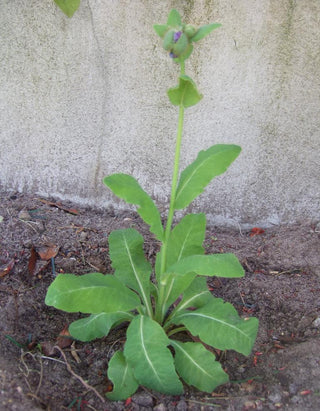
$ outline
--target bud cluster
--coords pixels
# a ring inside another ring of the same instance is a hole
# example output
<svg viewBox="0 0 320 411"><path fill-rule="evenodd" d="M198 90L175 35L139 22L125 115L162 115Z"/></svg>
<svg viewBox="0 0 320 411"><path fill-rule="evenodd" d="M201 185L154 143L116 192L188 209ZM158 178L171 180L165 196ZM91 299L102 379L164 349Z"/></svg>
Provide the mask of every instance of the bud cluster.
<svg viewBox="0 0 320 411"><path fill-rule="evenodd" d="M169 28L163 38L163 48L168 51L169 51L170 57L175 58L182 58L188 56L192 50L191 40L194 34L196 33L197 29L190 25L182 25L182 27L176 28Z"/></svg>
<svg viewBox="0 0 320 411"><path fill-rule="evenodd" d="M170 13L166 25L155 25L154 28L156 32L163 40L163 47L175 61L181 62L187 59L190 55L192 53L193 47L192 43L196 42L202 39L214 29L220 26L220 24L209 24L198 28L190 24L186 24L181 21L181 16L177 10L173 9Z"/></svg>

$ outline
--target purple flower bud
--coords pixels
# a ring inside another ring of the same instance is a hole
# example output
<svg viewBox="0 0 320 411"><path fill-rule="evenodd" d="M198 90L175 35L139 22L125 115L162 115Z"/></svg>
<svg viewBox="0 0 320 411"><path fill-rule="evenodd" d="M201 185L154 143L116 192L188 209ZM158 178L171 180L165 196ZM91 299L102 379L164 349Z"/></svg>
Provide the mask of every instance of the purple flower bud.
<svg viewBox="0 0 320 411"><path fill-rule="evenodd" d="M169 56L172 58L176 58L179 57L172 52L170 52Z"/></svg>
<svg viewBox="0 0 320 411"><path fill-rule="evenodd" d="M176 43L178 41L182 34L182 31L177 31L179 32L175 32L173 36L173 41Z"/></svg>

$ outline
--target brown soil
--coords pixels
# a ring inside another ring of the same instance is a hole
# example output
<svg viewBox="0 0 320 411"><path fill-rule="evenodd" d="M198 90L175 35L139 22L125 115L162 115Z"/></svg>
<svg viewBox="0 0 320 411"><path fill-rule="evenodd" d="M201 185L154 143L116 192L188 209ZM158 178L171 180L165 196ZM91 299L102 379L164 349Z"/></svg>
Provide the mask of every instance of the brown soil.
<svg viewBox="0 0 320 411"><path fill-rule="evenodd" d="M245 278L238 280L210 279L208 283L213 294L231 302L243 316L255 315L260 321L259 335L252 353L248 358L233 352L223 353L221 360L230 377L230 383L220 387L213 393L202 393L187 387L183 396L166 396L140 388L130 401L112 403L104 399L104 394L110 385L106 377L108 360L124 341L123 329L116 329L106 338L89 343L76 342L72 347L68 341L62 353L51 347L62 342L56 340L64 327L79 316L75 314L66 314L44 304L46 291L54 276L51 260L35 259L35 250L49 245L49 249L41 249L42 253L53 252L52 244L60 248L54 259L54 270L58 273L70 272L79 274L93 271L110 272L110 262L108 256L108 235L113 229L133 226L146 237L145 252L152 260L159 246L150 236L146 227L133 212L120 213L82 208L64 202L65 210L42 202L34 196L1 192L0 217L0 330L1 334L0 361L0 410L7 410L137 410L212 410L218 408L229 410L273 410L277 409L312 410L320 409L320 296L319 225L310 223L286 227L274 227L252 237L251 231L231 230L209 227L206 242L207 252L235 252L246 270ZM74 208L78 209L79 215L67 211Z"/></svg>

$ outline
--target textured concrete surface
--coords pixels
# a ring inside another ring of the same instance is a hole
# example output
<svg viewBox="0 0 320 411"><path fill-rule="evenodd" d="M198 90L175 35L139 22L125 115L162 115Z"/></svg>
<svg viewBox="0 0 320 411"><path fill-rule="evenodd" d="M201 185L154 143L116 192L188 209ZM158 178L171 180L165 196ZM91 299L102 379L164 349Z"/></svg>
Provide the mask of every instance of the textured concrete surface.
<svg viewBox="0 0 320 411"><path fill-rule="evenodd" d="M320 188L319 184L320 166L320 64L319 41L320 2L316 0L218 0L178 1L133 0L82 0L80 8L71 20L64 16L51 0L21 2L9 0L0 0L0 68L0 175L2 188L68 199L90 205L123 207L101 183L103 176L115 172L125 172L134 175L164 209L169 193L177 116L177 110L168 103L166 89L175 85L178 69L167 56L152 28L153 23L164 23L171 7L177 8L186 20L199 24L219 21L224 26L199 43L186 68L205 96L197 106L187 109L182 156L183 167L195 158L198 151L215 143L235 143L242 146L243 152L226 174L216 179L189 210L207 212L212 221L223 224L260 225L294 222L307 219L319 219Z"/></svg>

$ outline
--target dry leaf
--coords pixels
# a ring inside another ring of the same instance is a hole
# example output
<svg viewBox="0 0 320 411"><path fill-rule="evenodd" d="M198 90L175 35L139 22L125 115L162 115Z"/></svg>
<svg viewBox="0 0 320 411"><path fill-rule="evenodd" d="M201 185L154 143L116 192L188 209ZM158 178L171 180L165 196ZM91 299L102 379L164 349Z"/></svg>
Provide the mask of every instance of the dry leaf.
<svg viewBox="0 0 320 411"><path fill-rule="evenodd" d="M60 347L62 349L68 347L72 344L73 340L73 339L71 336L71 335L68 330L68 325L66 325L60 333L56 341L56 345Z"/></svg>
<svg viewBox="0 0 320 411"><path fill-rule="evenodd" d="M39 255L42 260L49 260L57 255L60 248L60 247L56 245L51 244L49 245L44 245L37 249L37 251Z"/></svg>
<svg viewBox="0 0 320 411"><path fill-rule="evenodd" d="M30 252L30 256L28 264L28 269L30 274L33 275L35 271L36 263L38 256L36 251L34 247L32 247Z"/></svg>
<svg viewBox="0 0 320 411"><path fill-rule="evenodd" d="M79 213L76 209L64 207L61 203L57 203L42 199L40 199L41 202L50 206L55 207L61 209L61 210L74 215L79 215Z"/></svg>
<svg viewBox="0 0 320 411"><path fill-rule="evenodd" d="M266 231L264 230L263 229L258 227L253 227L255 228L252 228L250 233L250 237L252 237L256 235L260 235L264 233Z"/></svg>
<svg viewBox="0 0 320 411"><path fill-rule="evenodd" d="M14 259L11 259L8 263L0 267L0 278L4 277L5 276L10 273L14 265L15 261Z"/></svg>

